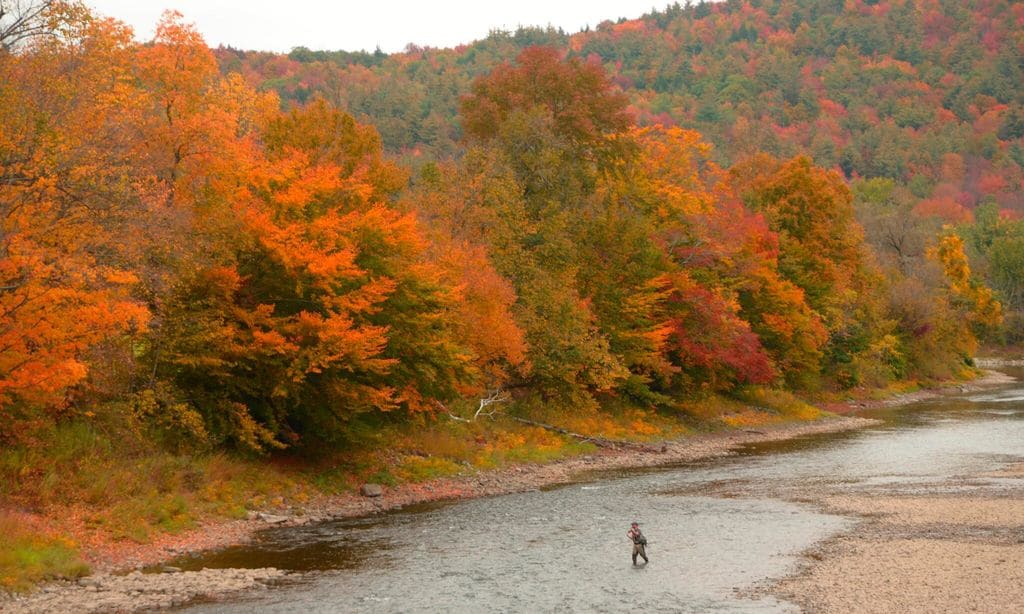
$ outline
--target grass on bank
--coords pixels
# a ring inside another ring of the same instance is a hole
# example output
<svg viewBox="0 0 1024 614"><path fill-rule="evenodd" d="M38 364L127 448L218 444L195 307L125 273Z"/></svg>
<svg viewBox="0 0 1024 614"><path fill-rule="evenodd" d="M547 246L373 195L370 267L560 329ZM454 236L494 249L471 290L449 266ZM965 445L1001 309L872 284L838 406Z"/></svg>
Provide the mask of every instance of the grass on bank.
<svg viewBox="0 0 1024 614"><path fill-rule="evenodd" d="M161 534L186 531L204 517L241 518L251 509L300 509L318 495L350 492L366 481L394 485L468 474L514 464L543 463L596 451L593 444L500 417L460 423L443 415L408 424L379 424L363 429L356 446L344 452L315 459L289 457L253 458L223 453L181 454L160 449L151 439L118 418L116 408L107 408L88 418L57 424L34 434L31 445L11 446L0 450L0 589L23 590L48 579L87 574L74 541L67 537L148 543ZM678 438L694 432L818 418L821 412L786 392L752 388L733 398L712 397L679 405L673 412L638 409L612 399L601 410L560 410L537 403L502 409L588 436L638 441L654 441ZM30 510L46 531L28 529L20 514L3 514L4 509Z"/></svg>
<svg viewBox="0 0 1024 614"><path fill-rule="evenodd" d="M699 423L713 429L729 428L738 429L797 421L809 421L818 419L826 415L823 411L789 392L759 387L752 387L738 391L733 397L717 396L700 401L689 401L682 404L683 410Z"/></svg>
<svg viewBox="0 0 1024 614"><path fill-rule="evenodd" d="M31 445L16 446L0 451L0 499L21 508L47 512L67 507L87 511L77 519L86 528L105 532L115 539L128 539L145 544L156 533L175 533L193 526L199 518L208 515L231 517L244 517L247 508L278 497L299 498L307 489L300 482L264 463L241 460L224 454L180 455L149 447L129 430L111 431L109 424L81 420L54 426L37 434Z"/></svg>
<svg viewBox="0 0 1024 614"><path fill-rule="evenodd" d="M34 585L44 581L56 579L73 579L89 574L89 568L80 558L75 544L66 538L49 535L29 529L23 520L12 514L0 512L0 590L10 592L23 592L31 589Z"/></svg>

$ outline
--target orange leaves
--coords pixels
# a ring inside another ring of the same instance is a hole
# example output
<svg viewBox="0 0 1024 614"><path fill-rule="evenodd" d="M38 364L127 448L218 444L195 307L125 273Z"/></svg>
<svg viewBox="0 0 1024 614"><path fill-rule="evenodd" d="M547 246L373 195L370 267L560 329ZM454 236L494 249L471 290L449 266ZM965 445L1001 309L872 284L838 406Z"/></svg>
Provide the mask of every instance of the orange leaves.
<svg viewBox="0 0 1024 614"><path fill-rule="evenodd" d="M275 331L269 331L253 330L252 335L255 346L261 351L272 353L283 354L296 350L297 346L291 342L279 332Z"/></svg>
<svg viewBox="0 0 1024 614"><path fill-rule="evenodd" d="M19 255L26 245L13 246L14 253L0 261L0 339L0 415L15 400L46 406L62 403L65 389L82 381L87 373L86 352L93 344L127 330L144 330L149 320L149 313L145 308L128 300L122 290L90 275L61 276L59 267L48 264L40 258Z"/></svg>
<svg viewBox="0 0 1024 614"><path fill-rule="evenodd" d="M330 165L310 166L305 156L297 155L290 161L289 168L279 161L278 165L279 169L274 181L273 196L274 201L281 209L281 213L292 213L301 217L312 199L321 198L341 188L343 184L339 174L339 168ZM365 193L366 189L360 184L361 191Z"/></svg>
<svg viewBox="0 0 1024 614"><path fill-rule="evenodd" d="M134 133L126 124L137 117L141 99L132 82L130 70L131 34L120 24L97 20L78 10L56 12L50 26L62 30L62 37L43 37L16 53L0 53L0 196L0 439L17 433L19 426L13 415L29 421L66 404L69 388L81 384L89 374L88 356L96 344L127 334L145 331L151 314L129 295L138 280L119 240L119 232L130 208L148 187L133 170Z"/></svg>
<svg viewBox="0 0 1024 614"><path fill-rule="evenodd" d="M255 449L314 440L331 440L345 436L344 424L362 412L433 409L435 399L447 399L472 375L467 352L453 336L452 316L459 293L445 282L441 270L424 258L427 246L414 215L394 211L385 201L401 176L382 158L376 133L319 101L306 108L264 119L266 148L251 150L240 189L232 190L231 207L224 207L220 217L199 217L195 229L211 249L197 272L182 271L182 281L166 306L159 347L149 359L168 365L165 374L194 403L216 435ZM233 417L229 425L221 418L224 411Z"/></svg>
<svg viewBox="0 0 1024 614"><path fill-rule="evenodd" d="M333 198L335 205L343 208L364 207L371 203L385 201L406 183L405 171L383 158L379 136L373 127L360 125L349 115L332 107L322 99L317 98L306 106L267 119L263 131L263 139L266 145L268 158L278 167L290 157L300 157L298 167L309 172L332 175L338 185L308 190L312 193ZM329 194L334 189L340 193Z"/></svg>
<svg viewBox="0 0 1024 614"><path fill-rule="evenodd" d="M654 193L660 200L659 215L664 219L675 218L681 215L694 215L710 212L715 200L709 180L717 173L717 168L709 162L711 146L704 142L699 133L674 127L658 127L633 128L632 137L640 143L643 154L641 161ZM702 173L702 167L710 169Z"/></svg>
<svg viewBox="0 0 1024 614"><path fill-rule="evenodd" d="M625 101L599 64L533 47L476 81L461 105L470 151L448 163L425 163L410 196L395 204L408 173L384 155L377 131L318 98L282 112L274 95L254 92L239 75L222 76L198 33L172 13L163 19L152 42L141 46L113 22L85 20L65 39L55 37L25 53L0 56L0 409L24 402L55 405L88 376L88 357L99 342L118 346L134 389L151 391L153 412L202 418L204 439L257 449L345 438L360 412L433 411L438 402L508 384L585 404L613 394L656 406L697 390L787 380L792 386L811 382L826 365L855 364L881 355L898 364L900 340L884 331L871 271L843 179L802 157L781 161L762 155L723 172L700 135L677 127L633 127ZM841 106L825 97L826 74L803 70L804 89L789 89L783 141L748 115L759 92L757 57L737 63L740 72L700 98L672 96L657 67L622 78L658 82L659 96L636 104L649 117L739 117L732 134L752 147L783 147L814 125L829 133L817 142L826 157L867 149L846 139L843 126L878 117L880 109ZM998 302L970 279L962 248L945 239L935 252L961 305L978 324L998 321ZM973 182L1005 196L1007 184L974 163L947 156L943 163L956 183L936 188L935 198L958 201L961 184ZM381 79L369 88L422 102L414 140L454 132L428 94L397 90ZM279 58L266 65L281 78L294 77L297 61ZM704 70L689 59L671 63L685 79ZM354 69L346 85L364 88L373 71ZM813 108L819 102L829 121L813 123ZM756 32L744 24L745 49ZM398 134L407 123L381 125ZM982 122L994 130L995 113Z"/></svg>
<svg viewBox="0 0 1024 614"><path fill-rule="evenodd" d="M439 263L445 271L446 276L460 288L460 299L457 303L457 325L460 337L475 354L475 359L491 381L489 385L493 387L507 378L510 370L521 370L527 366L527 348L524 334L512 317L511 311L516 299L515 293L510 283L496 272L483 248L469 245L451 245L440 257Z"/></svg>
<svg viewBox="0 0 1024 614"><path fill-rule="evenodd" d="M243 212L243 220L247 229L280 265L291 271L309 276L309 282L328 290L337 280L361 276L362 272L355 263L356 249L343 230L344 220L332 212L314 224L304 223L300 221L277 223L272 219L273 213L261 210L256 207L250 207Z"/></svg>
<svg viewBox="0 0 1024 614"><path fill-rule="evenodd" d="M214 57L199 34L194 27L181 22L183 16L178 11L166 11L157 25L152 45L140 50L140 60L148 65L147 71L158 85L169 94L173 93L187 95L201 91L206 85L209 79L217 74L218 68Z"/></svg>
<svg viewBox="0 0 1024 614"><path fill-rule="evenodd" d="M148 171L164 190L163 205L174 206L183 212L195 207L202 211L211 206L220 206L240 196L239 185L247 181L258 154L252 141L254 131L277 102L273 96L259 95L236 76L222 79L212 53L193 26L183 23L180 13L168 12L163 15L152 43L134 48L133 75L145 100L141 116L129 122L140 132L138 165Z"/></svg>
<svg viewBox="0 0 1024 614"><path fill-rule="evenodd" d="M324 316L307 311L301 311L295 317L276 324L283 332L296 341L291 350L289 371L294 382L305 382L308 376L338 370L353 373L364 372L383 376L396 361L379 356L387 345L386 329L378 326L360 325L345 315L336 313Z"/></svg>

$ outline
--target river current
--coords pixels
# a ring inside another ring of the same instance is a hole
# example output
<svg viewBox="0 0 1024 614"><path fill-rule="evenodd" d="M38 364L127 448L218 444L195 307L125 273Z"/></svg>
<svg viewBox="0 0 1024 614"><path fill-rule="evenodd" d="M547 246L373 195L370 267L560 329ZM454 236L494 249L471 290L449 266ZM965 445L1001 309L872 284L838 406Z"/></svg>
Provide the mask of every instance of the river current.
<svg viewBox="0 0 1024 614"><path fill-rule="evenodd" d="M671 467L580 476L580 482L543 490L467 501L420 505L378 516L264 531L253 544L175 562L181 567L273 567L306 572L301 580L234 601L193 604L188 612L620 612L632 609L657 612L795 612L795 605L756 593L755 587L795 571L802 551L838 532L856 529L857 519L820 513L811 503L801 503L799 493L822 485L854 491L879 487L906 491L950 483L949 488L969 488L978 481L949 482L952 478L980 473L1024 457L1024 386L1018 383L979 393L958 395L864 414L881 420L880 425L857 431L748 446L734 456ZM635 519L649 539L649 565L632 566L626 530Z"/></svg>

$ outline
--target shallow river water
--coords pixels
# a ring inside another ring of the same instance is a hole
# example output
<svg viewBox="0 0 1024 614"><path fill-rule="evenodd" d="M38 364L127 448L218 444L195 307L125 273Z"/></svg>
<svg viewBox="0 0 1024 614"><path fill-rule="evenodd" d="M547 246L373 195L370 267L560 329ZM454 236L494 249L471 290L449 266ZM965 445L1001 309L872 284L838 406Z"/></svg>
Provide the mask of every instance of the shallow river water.
<svg viewBox="0 0 1024 614"><path fill-rule="evenodd" d="M731 457L678 466L581 476L581 482L540 491L466 501L418 506L380 516L266 531L252 544L174 563L183 567L272 567L311 572L298 582L251 595L239 601L195 604L186 609L192 612L542 612L551 611L620 612L631 609L660 612L792 612L797 607L771 597L751 596L751 588L794 571L801 551L827 537L856 527L856 519L823 514L809 503L800 503L799 492L825 485L834 490L883 488L908 491L939 483L961 490L979 481L949 479L979 473L1024 457L1024 385L1014 385L864 414L884 421L865 430L749 446ZM626 530L636 519L649 539L649 565L632 566Z"/></svg>

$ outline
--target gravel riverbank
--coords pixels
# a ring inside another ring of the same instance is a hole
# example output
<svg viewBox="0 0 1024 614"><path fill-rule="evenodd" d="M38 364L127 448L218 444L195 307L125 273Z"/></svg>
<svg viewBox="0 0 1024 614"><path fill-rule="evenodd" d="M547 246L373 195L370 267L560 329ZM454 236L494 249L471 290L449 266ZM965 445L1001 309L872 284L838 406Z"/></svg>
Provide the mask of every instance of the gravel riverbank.
<svg viewBox="0 0 1024 614"><path fill-rule="evenodd" d="M97 574L72 583L66 582L47 585L30 597L0 603L0 612L14 612L28 614L43 614L59 612L91 613L148 611L181 605L207 595L227 596L248 591L266 589L269 585L284 581L287 575L284 571L269 568L265 569L207 569L196 572L143 573L136 571L126 575Z"/></svg>
<svg viewBox="0 0 1024 614"><path fill-rule="evenodd" d="M609 450L543 465L522 465L469 475L384 488L381 497L364 497L357 494L320 498L301 509L275 510L269 514L253 514L246 520L210 523L178 536L165 536L147 545L123 544L86 553L96 574L75 583L54 583L29 596L0 599L0 612L11 613L53 611L105 611L128 612L170 607L198 599L227 596L236 592L261 588L287 579L287 573L276 569L248 570L206 570L195 572L116 575L116 572L157 565L178 555L243 543L259 530L272 525L294 525L368 515L428 501L471 498L520 492L575 481L582 472L665 465L729 455L742 445L867 427L877 421L844 415L807 423L791 423L703 435L667 442L659 448ZM906 404L940 394L933 391L922 391L879 402L870 402L870 406ZM809 592L806 600L795 583L778 589L779 593L800 603L817 603ZM998 374L990 374L957 390L978 389L1006 381ZM836 513L844 513L840 504L823 500L823 506L836 505ZM856 411L868 403L850 403L848 411ZM835 547L842 540L833 540L823 547Z"/></svg>
<svg viewBox="0 0 1024 614"><path fill-rule="evenodd" d="M0 598L0 613L13 614L59 611L92 612L136 612L176 606L198 599L228 597L236 592L265 588L269 583L287 581L288 573L274 569L242 570L236 569L144 574L137 571L121 576L114 572L159 564L176 555L246 542L258 530L273 525L295 525L377 513L417 503L447 499L464 499L526 491L573 481L581 472L662 465L729 455L744 444L787 439L808 435L856 429L876 423L872 420L853 417L833 417L810 423L791 423L743 431L734 431L703 435L665 443L658 451L609 450L543 465L521 465L473 475L384 488L382 496L370 498L354 494L325 498L296 513L252 514L250 519L208 524L179 537L164 537L156 544L122 546L89 554L96 574L75 582L53 583L28 596Z"/></svg>
<svg viewBox="0 0 1024 614"><path fill-rule="evenodd" d="M883 613L928 612L1024 612L1024 489L1023 485L978 487L957 495L942 494L951 484L933 484L933 494L897 495L874 494L824 498L821 502L826 512L864 518L855 531L830 540L806 553L808 565L799 575L780 582L770 592L800 605L807 612L833 613L858 612ZM1013 470L1024 477L1020 464Z"/></svg>
<svg viewBox="0 0 1024 614"><path fill-rule="evenodd" d="M1024 612L1024 489L1024 462L1013 462L1003 469L907 487L896 484L881 484L850 493L841 488L826 487L789 493L789 497L816 504L829 513L862 518L854 530L824 542L805 553L805 564L800 572L769 587L766 591L799 605L805 611L825 614L850 612L881 613L934 612ZM1001 383L1006 377L991 376L979 384Z"/></svg>

